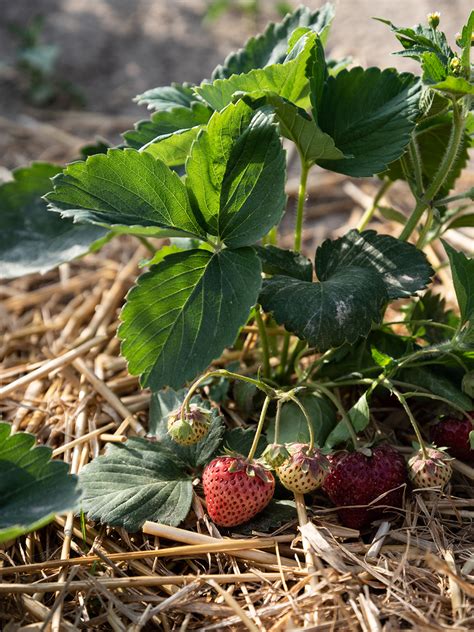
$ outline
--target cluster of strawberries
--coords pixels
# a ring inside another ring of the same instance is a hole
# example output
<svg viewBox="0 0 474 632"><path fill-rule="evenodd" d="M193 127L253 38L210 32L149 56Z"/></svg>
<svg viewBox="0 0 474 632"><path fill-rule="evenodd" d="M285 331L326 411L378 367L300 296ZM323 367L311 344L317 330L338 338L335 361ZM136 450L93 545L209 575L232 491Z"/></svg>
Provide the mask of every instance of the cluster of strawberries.
<svg viewBox="0 0 474 632"><path fill-rule="evenodd" d="M309 494L321 487L337 508L340 520L346 526L359 529L380 516L384 509L401 507L409 479L416 488L444 487L452 476L451 457L467 461L474 460L474 453L469 441L472 425L468 418L459 420L446 418L432 428L432 440L436 445L445 446L449 454L444 449L422 446L408 461L393 447L386 443L356 451L340 451L326 456L320 449L296 442L285 446L276 444L269 445L260 459L249 459L236 453L215 458L204 469L202 480L209 516L219 526L232 527L245 523L262 510L272 499L275 488L274 470L281 484L287 489L298 494ZM192 404L184 415L180 409L170 414L168 421L168 433L180 445L191 445L202 440L208 432L210 421L209 411Z"/></svg>

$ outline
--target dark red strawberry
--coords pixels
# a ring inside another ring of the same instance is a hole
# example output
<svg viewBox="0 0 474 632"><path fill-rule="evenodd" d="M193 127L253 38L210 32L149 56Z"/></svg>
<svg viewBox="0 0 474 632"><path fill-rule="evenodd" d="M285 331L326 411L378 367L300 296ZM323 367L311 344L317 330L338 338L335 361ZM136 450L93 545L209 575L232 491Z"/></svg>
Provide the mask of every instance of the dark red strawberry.
<svg viewBox="0 0 474 632"><path fill-rule="evenodd" d="M381 444L371 449L371 455L367 456L361 452L345 452L337 453L329 458L331 464L327 475L323 484L323 488L333 503L338 507L338 514L342 523L350 528L359 529L382 515L383 511L382 506L400 507L403 501L404 485L407 481L407 471L404 458L393 448L387 444ZM383 494L382 498L370 507L366 506ZM345 507L361 504L363 507L350 509Z"/></svg>
<svg viewBox="0 0 474 632"><path fill-rule="evenodd" d="M254 461L248 461L242 455L219 457L210 462L204 470L202 479L208 514L217 525L228 527L240 525L251 519L269 503L274 493L275 481L272 474Z"/></svg>
<svg viewBox="0 0 474 632"><path fill-rule="evenodd" d="M431 439L434 444L439 447L445 447L451 456L464 461L474 461L474 450L470 447L469 435L473 428L472 424L468 418L459 419L453 418L445 418L431 428ZM472 411L470 416L474 416L474 411Z"/></svg>

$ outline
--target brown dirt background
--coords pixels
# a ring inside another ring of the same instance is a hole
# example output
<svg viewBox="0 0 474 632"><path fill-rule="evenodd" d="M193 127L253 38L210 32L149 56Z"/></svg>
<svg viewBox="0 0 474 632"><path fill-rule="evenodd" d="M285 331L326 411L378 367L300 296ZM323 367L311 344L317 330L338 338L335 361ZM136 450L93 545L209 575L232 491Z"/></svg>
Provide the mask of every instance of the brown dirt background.
<svg viewBox="0 0 474 632"><path fill-rule="evenodd" d="M119 142L119 134L137 120L146 117L146 111L132 102L134 95L154 86L185 81L197 82L210 75L213 68L232 50L242 45L249 36L263 29L268 20L278 18L275 1L260 0L261 12L256 18L234 9L211 22L203 20L208 0L0 0L0 165L10 169L33 159L68 160L75 157L76 145L99 134L114 142ZM459 30L472 6L470 0L439 0L435 3L425 0L336 0L336 16L328 45L330 56L337 57L351 55L356 63L364 65L394 66L404 70L414 69L413 62L389 55L398 45L386 26L372 20L372 16L386 17L396 24L409 26L426 19L426 14L433 10L441 11L442 26L451 37ZM58 111L57 106L41 109L33 108L24 97L22 81L14 67L17 41L7 27L12 23L24 25L38 13L44 17L43 43L59 45L61 53L57 73L78 87L86 99L85 109L80 113ZM307 0L306 4L313 9L324 4L317 0ZM288 3L296 7L300 2Z"/></svg>

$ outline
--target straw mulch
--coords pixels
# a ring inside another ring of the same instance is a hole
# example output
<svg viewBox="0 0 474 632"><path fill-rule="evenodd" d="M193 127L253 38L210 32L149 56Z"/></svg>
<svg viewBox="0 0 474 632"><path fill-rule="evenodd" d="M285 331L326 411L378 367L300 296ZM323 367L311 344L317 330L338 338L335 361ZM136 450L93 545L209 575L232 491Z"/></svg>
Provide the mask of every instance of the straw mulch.
<svg viewBox="0 0 474 632"><path fill-rule="evenodd" d="M78 517L59 517L49 526L0 548L0 628L6 632L21 630L180 630L332 630L369 631L410 629L467 631L474 629L474 495L472 491L473 469L455 462L455 476L446 492L408 493L404 510L391 515L367 536L340 526L335 513L321 494L316 497L316 504L309 512L310 523L300 529L296 521L283 526L273 533L242 535L238 528L224 538L208 520L197 487L191 515L180 529L146 522L142 532L134 534L87 523L84 534ZM146 431L150 393L140 390L137 378L129 376L115 336L119 308L137 273L138 262L147 255L138 241L125 237L108 245L104 251L42 276L30 276L0 285L1 334L0 413L17 430L32 432L76 473L108 444ZM310 205L311 226L306 233L308 251L329 232L336 234L359 218L366 193L338 177L317 175L318 203ZM396 427L401 413L396 407L375 412L381 429L386 418L391 420L389 431ZM231 403L221 409L229 426L247 424ZM255 332L248 328L245 366L254 365ZM435 264L443 257L439 249L430 251ZM298 506L301 524L307 520L304 507ZM362 185L372 194L371 182ZM439 278L450 283L445 271Z"/></svg>

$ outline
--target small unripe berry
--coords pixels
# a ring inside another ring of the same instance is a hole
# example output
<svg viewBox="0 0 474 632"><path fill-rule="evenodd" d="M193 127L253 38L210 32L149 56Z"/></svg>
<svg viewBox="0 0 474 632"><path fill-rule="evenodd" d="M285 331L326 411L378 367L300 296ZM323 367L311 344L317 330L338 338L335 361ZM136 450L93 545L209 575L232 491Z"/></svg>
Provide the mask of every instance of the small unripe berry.
<svg viewBox="0 0 474 632"><path fill-rule="evenodd" d="M211 419L211 415L209 411L192 403L187 411L185 409L183 417L181 407L173 411L169 414L167 427L169 435L178 444L187 446L195 444L202 440L208 433Z"/></svg>
<svg viewBox="0 0 474 632"><path fill-rule="evenodd" d="M450 462L452 459L444 452L438 449L430 448L426 448L427 459L421 449L408 460L408 469L410 478L415 486L421 488L439 487L443 489L449 481L452 475L452 468Z"/></svg>
<svg viewBox="0 0 474 632"><path fill-rule="evenodd" d="M462 67L461 60L457 57L453 57L450 62L449 66L451 71L453 75L459 75L461 71Z"/></svg>
<svg viewBox="0 0 474 632"><path fill-rule="evenodd" d="M310 450L308 444L292 443L287 446L290 456L276 471L281 483L289 490L301 494L309 493L321 486L327 474L329 463L328 459L324 456L320 450L314 448Z"/></svg>

